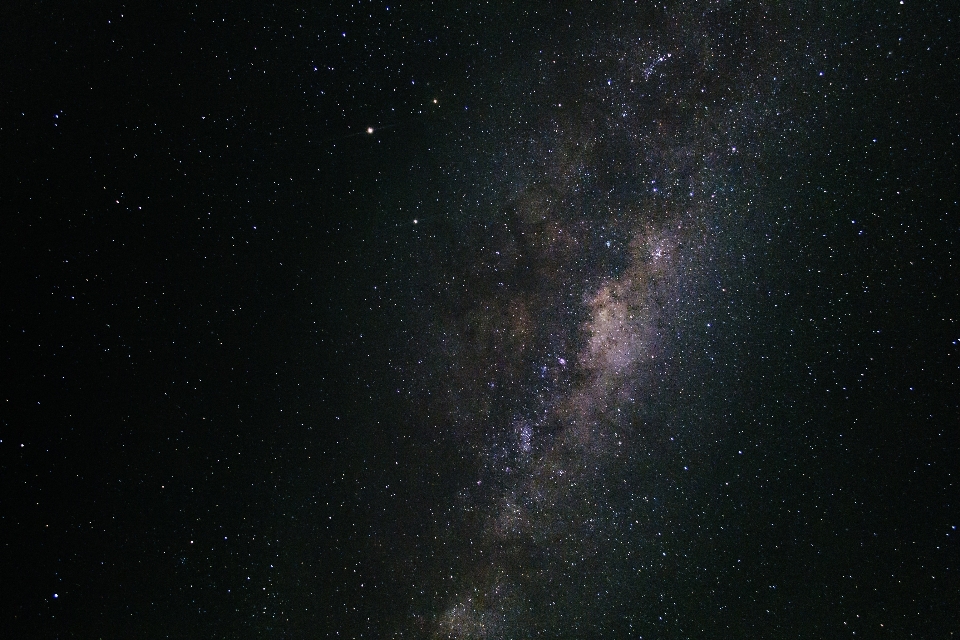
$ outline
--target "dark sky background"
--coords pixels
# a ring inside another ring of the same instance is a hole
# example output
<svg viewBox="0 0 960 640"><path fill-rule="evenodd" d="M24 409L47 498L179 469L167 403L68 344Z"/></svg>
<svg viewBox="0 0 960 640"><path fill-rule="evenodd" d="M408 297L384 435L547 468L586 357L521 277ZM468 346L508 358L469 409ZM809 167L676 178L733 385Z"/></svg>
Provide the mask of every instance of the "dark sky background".
<svg viewBox="0 0 960 640"><path fill-rule="evenodd" d="M960 393L958 20L949 3L581 2L362 2L348 3L13 3L0 9L0 154L3 394L0 409L0 464L3 597L0 636L56 638L673 638L950 637L960 631Z"/></svg>

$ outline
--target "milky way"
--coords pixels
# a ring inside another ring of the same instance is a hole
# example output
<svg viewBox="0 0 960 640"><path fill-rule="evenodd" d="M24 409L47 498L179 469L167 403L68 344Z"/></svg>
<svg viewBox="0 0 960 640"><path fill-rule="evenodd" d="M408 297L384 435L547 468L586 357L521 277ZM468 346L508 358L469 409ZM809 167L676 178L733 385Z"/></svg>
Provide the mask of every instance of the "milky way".
<svg viewBox="0 0 960 640"><path fill-rule="evenodd" d="M661 543L666 529L683 525L662 515L665 483L677 487L670 510L682 510L687 480L646 465L652 457L669 457L672 423L662 412L684 413L684 363L709 325L711 293L719 289L715 262L732 249L722 243L748 221L753 175L787 121L779 95L784 73L795 74L786 36L791 16L755 6L732 10L707 4L661 18L646 28L627 25L552 58L545 54L522 93L556 99L556 104L538 104L536 121L524 129L491 127L461 143L503 148L487 173L471 177L496 195L471 220L476 232L463 241L431 322L441 376L429 414L460 439L463 455L476 469L476 481L462 489L452 517L469 522L469 539L444 542L455 548L451 592L437 597L433 610L415 612L423 633L456 638L523 637L543 633L628 629L657 609L622 609L635 596L662 600L660 577L673 564ZM701 400L694 413L711 411Z"/></svg>
<svg viewBox="0 0 960 640"><path fill-rule="evenodd" d="M415 2L334 0L299 3L7 3L0 118L5 164L1 359L6 363L0 432L5 560L4 637L104 637L506 639L945 637L960 631L960 518L957 506L960 448L960 227L956 2L779 2L744 0Z"/></svg>

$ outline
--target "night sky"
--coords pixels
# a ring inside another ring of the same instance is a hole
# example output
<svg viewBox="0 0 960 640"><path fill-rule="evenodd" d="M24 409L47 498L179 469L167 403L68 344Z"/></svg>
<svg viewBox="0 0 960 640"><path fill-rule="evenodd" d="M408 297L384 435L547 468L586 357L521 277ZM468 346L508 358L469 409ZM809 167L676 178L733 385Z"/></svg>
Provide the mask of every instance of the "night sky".
<svg viewBox="0 0 960 640"><path fill-rule="evenodd" d="M942 638L960 634L960 74L960 15L950 3L880 2L361 2L350 3L13 3L0 9L0 178L3 376L0 421L2 637L86 638Z"/></svg>

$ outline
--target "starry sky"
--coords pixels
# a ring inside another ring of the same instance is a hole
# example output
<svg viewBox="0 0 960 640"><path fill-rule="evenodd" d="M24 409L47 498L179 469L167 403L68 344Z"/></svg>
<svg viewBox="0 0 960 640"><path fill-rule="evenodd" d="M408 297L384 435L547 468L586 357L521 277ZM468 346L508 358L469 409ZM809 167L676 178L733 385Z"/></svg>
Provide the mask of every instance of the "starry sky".
<svg viewBox="0 0 960 640"><path fill-rule="evenodd" d="M5 596L1 623L21 637L517 639L521 638L950 637L960 632L960 301L956 282L960 243L958 14L944 3L882 2L388 2L26 5L1 8L0 140L4 215L0 459Z"/></svg>

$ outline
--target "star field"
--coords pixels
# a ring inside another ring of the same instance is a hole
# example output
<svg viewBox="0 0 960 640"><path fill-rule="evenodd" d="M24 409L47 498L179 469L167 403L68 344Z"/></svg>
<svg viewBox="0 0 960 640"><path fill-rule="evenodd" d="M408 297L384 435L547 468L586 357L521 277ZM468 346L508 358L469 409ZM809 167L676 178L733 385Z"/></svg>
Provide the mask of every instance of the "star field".
<svg viewBox="0 0 960 640"><path fill-rule="evenodd" d="M953 637L960 629L957 481L960 320L956 280L958 235L957 15L944 5L891 1L869 6L716 1L649 3L397 3L364 1L307 6L107 5L8 9L0 120L6 158L3 334L4 390L0 442L4 572L13 586L1 623L16 637L629 638L757 637Z"/></svg>

